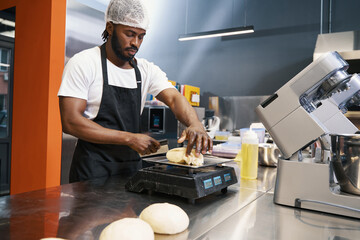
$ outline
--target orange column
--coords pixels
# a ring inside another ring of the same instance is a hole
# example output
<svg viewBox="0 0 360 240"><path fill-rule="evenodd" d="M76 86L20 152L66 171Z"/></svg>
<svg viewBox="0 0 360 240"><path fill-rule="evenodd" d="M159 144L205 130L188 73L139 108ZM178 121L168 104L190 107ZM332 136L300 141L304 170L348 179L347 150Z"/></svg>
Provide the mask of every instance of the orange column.
<svg viewBox="0 0 360 240"><path fill-rule="evenodd" d="M58 104L57 93L61 80L62 70L64 66L66 0L0 0L0 10L16 6L15 46L14 67L13 117L12 130L11 171L10 193L14 194L59 185L61 168L61 125Z"/></svg>
<svg viewBox="0 0 360 240"><path fill-rule="evenodd" d="M50 57L49 62L50 64L49 81L48 114L48 123L47 142L47 150L46 187L48 187L60 185L61 173L61 156L62 132L58 99L57 94L61 81L65 58L65 34L66 12L66 0L52 0L51 13L51 23L50 30L51 28L50 41Z"/></svg>

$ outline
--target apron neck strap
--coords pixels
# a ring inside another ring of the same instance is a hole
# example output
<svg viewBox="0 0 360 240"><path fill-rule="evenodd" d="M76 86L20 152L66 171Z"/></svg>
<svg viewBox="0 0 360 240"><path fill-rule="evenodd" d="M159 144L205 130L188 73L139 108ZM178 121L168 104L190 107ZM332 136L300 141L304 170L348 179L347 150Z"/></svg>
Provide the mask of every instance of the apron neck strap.
<svg viewBox="0 0 360 240"><path fill-rule="evenodd" d="M104 84L108 85L108 81L107 66L107 60L106 62L107 57L106 52L105 43L100 47L101 53L101 57L102 71Z"/></svg>
<svg viewBox="0 0 360 240"><path fill-rule="evenodd" d="M134 68L135 72L137 86L137 90L139 109L139 115L141 111L141 95L142 81L141 74L136 64L133 57L129 62L132 67ZM101 52L101 57L102 71L104 84L108 85L107 63L106 59L107 59L106 49L105 44L107 43L103 43L100 48Z"/></svg>
<svg viewBox="0 0 360 240"><path fill-rule="evenodd" d="M107 67L107 63L106 59L107 59L106 49L105 44L107 43L105 43L100 46L101 51L101 57L102 67L103 77L106 82L107 84L108 82ZM137 85L141 84L141 80L142 81L140 72L134 59L133 57L131 60L129 60L130 65L134 68L135 72Z"/></svg>

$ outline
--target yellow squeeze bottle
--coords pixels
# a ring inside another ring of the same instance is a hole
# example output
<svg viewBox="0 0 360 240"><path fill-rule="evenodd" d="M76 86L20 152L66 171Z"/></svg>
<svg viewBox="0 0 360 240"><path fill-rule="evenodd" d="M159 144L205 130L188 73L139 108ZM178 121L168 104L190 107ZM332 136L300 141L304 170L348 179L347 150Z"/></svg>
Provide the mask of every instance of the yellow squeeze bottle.
<svg viewBox="0 0 360 240"><path fill-rule="evenodd" d="M242 140L241 153L242 156L240 174L241 178L246 179L256 179L257 177L258 165L258 147L259 141L258 137L256 133L250 129L250 130L245 132L244 136L242 136Z"/></svg>

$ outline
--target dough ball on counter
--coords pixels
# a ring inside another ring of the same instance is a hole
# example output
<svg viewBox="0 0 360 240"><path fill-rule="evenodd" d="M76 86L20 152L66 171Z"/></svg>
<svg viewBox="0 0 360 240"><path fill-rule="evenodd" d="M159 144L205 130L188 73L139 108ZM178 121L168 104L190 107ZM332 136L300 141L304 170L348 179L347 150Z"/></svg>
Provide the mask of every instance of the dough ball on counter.
<svg viewBox="0 0 360 240"><path fill-rule="evenodd" d="M191 154L187 156L186 155L186 148L176 148L169 150L166 155L166 157L169 161L177 163L185 163L189 165L201 166L204 162L204 159L202 154L199 155L199 157L196 157L195 154L195 149L192 149Z"/></svg>
<svg viewBox="0 0 360 240"><path fill-rule="evenodd" d="M185 211L179 207L175 205L167 203L157 203L149 206L142 211L139 218L150 224L152 228L155 233L166 234L176 234L182 232L188 228L189 222L189 218Z"/></svg>
<svg viewBox="0 0 360 240"><path fill-rule="evenodd" d="M42 238L39 240L65 240L67 239L53 237L48 237L50 238Z"/></svg>
<svg viewBox="0 0 360 240"><path fill-rule="evenodd" d="M148 223L138 218L125 218L120 220L115 221L108 225L101 233L99 240L113 240L117 239L128 240L154 240L154 232L151 227Z"/></svg>
<svg viewBox="0 0 360 240"><path fill-rule="evenodd" d="M155 234L155 240L188 240L189 232L190 231L186 230L180 233L170 235L168 234Z"/></svg>

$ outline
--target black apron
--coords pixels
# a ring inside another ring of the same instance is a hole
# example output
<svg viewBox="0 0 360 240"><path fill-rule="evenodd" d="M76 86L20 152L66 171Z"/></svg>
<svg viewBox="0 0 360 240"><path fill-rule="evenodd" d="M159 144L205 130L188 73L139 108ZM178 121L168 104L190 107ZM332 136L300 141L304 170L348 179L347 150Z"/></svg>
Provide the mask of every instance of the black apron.
<svg viewBox="0 0 360 240"><path fill-rule="evenodd" d="M138 153L129 147L124 145L100 144L92 143L79 139L74 153L70 170L69 182L83 181L96 178L116 175L131 176L141 168L141 159ZM98 114L93 121L106 128L135 133L140 133L141 85L141 77L139 69L133 59L130 62L134 68L137 82L137 89L131 89L108 85L107 66L105 44L101 45L101 57L103 80L103 89L102 98Z"/></svg>

